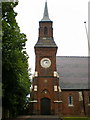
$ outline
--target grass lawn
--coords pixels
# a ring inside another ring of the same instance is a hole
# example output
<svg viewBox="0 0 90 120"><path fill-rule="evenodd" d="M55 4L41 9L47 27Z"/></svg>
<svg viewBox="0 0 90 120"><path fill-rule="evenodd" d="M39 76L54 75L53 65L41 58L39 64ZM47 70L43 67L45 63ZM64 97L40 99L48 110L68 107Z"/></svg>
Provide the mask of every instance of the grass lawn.
<svg viewBox="0 0 90 120"><path fill-rule="evenodd" d="M90 117L65 117L64 120L90 120Z"/></svg>

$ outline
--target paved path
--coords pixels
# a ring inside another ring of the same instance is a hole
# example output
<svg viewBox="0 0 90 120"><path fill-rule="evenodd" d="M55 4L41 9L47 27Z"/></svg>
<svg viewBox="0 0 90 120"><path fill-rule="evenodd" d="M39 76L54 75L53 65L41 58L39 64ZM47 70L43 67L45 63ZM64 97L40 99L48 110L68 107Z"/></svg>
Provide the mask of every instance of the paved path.
<svg viewBox="0 0 90 120"><path fill-rule="evenodd" d="M38 116L34 115L36 116L20 116L15 119L12 120L63 120L61 119L57 116L51 116L53 115L49 116Z"/></svg>

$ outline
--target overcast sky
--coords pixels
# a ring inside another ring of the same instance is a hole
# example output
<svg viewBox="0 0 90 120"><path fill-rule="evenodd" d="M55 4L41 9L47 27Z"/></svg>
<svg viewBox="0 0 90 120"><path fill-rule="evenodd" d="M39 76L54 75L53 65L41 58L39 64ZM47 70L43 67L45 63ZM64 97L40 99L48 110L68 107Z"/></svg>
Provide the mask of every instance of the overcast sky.
<svg viewBox="0 0 90 120"><path fill-rule="evenodd" d="M53 21L54 39L58 47L57 57L58 56L87 56L88 54L88 45L87 38L86 34L84 21L86 21L87 22L86 24L88 28L88 2L90 0L47 0L49 16L52 21ZM19 0L19 3L15 10L18 14L17 18L16 16L17 21L22 33L25 33L28 39L26 49L28 54L30 58L29 61L29 65L32 70L33 71L34 71L35 61L34 46L36 43L38 39L38 35L39 21L42 19L44 10L45 2L45 0Z"/></svg>

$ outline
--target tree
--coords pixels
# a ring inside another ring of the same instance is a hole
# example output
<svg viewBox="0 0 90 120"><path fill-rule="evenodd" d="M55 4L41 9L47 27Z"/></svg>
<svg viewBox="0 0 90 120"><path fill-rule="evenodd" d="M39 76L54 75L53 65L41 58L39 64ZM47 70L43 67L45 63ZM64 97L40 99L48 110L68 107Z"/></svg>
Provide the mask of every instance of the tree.
<svg viewBox="0 0 90 120"><path fill-rule="evenodd" d="M16 18L17 13L14 12L14 7L19 4L16 1L15 3L11 2L2 2L2 38L2 81L3 87L2 85L3 94L2 98L3 106L3 117L11 117L15 116L15 115L20 113L20 111L22 111L25 104L26 99L26 95L29 93L30 81L28 69L28 56L25 50L25 44L27 40L25 34L21 34L20 31L18 24L16 22L15 16Z"/></svg>

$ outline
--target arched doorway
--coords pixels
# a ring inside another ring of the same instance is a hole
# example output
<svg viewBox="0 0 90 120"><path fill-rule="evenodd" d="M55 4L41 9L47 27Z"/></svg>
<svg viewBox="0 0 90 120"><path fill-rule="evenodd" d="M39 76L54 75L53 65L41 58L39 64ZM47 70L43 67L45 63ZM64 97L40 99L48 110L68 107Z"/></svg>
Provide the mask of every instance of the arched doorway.
<svg viewBox="0 0 90 120"><path fill-rule="evenodd" d="M51 111L51 100L48 98L42 98L41 101L40 105L41 107L41 115L50 115Z"/></svg>

